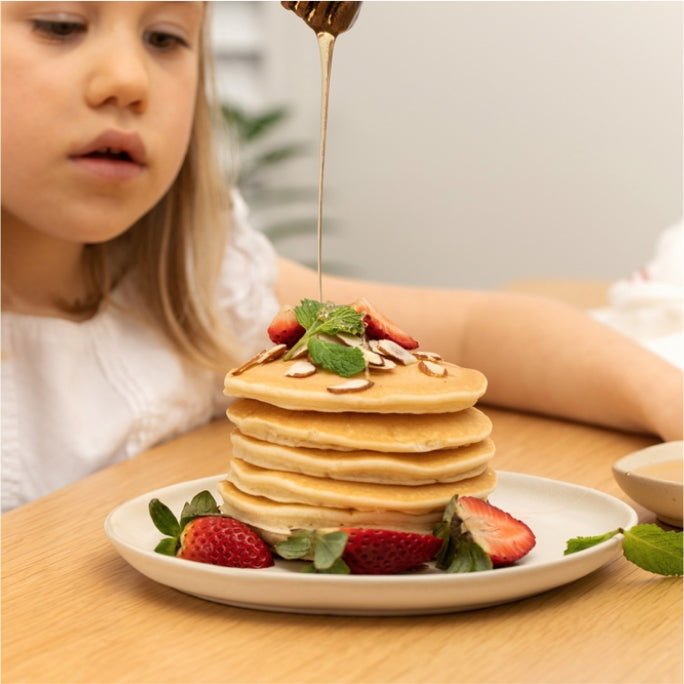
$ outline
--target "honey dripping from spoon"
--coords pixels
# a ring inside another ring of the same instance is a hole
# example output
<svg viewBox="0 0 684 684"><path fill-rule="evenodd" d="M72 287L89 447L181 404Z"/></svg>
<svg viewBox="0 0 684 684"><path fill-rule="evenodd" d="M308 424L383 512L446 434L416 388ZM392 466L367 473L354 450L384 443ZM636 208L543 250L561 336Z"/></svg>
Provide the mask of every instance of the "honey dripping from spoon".
<svg viewBox="0 0 684 684"><path fill-rule="evenodd" d="M323 302L322 281L322 255L323 193L330 83L333 50L336 37L341 33L351 28L360 10L361 2L344 1L336 2L303 2L299 1L280 3L285 8L291 10L316 32L321 60L321 107L320 130L319 182L317 228L317 265L319 301Z"/></svg>

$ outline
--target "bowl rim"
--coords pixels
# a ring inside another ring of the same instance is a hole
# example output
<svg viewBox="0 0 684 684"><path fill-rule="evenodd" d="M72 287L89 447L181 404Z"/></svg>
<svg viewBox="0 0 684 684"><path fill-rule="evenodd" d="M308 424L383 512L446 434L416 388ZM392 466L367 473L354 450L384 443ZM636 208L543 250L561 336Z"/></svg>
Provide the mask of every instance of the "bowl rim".
<svg viewBox="0 0 684 684"><path fill-rule="evenodd" d="M644 483L654 483L674 489L680 490L684 489L684 483L635 472L639 467L672 461L681 461L684 469L684 441L678 441L664 442L640 449L625 456L614 463L612 468L616 478L624 477Z"/></svg>

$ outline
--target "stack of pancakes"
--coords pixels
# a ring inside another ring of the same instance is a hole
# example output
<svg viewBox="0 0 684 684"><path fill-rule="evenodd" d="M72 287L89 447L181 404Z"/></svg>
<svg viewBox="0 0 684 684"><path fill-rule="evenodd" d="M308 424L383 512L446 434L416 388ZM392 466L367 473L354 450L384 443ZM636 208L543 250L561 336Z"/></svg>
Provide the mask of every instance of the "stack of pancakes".
<svg viewBox="0 0 684 684"><path fill-rule="evenodd" d="M266 540L275 543L295 529L318 529L344 527L372 527L428 533L441 518L446 504L456 494L486 498L496 486L496 475L489 463L494 454L490 419L473 405L486 390L486 379L480 372L433 359L445 375L427 374L417 351L406 365L399 363L391 370L367 370L368 386L361 390L336 391L344 379L321 368L305 378L285 375L296 361L269 360L228 372L225 381L225 394L238 398L226 412L235 428L231 436L233 451L229 472L219 486L223 512L256 527Z"/></svg>

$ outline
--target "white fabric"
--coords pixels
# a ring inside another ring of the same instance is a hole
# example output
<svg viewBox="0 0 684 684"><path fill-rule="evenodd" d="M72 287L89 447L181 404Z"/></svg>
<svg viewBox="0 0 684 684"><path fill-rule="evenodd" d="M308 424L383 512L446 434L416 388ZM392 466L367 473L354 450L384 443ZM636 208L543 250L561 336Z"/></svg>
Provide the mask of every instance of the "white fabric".
<svg viewBox="0 0 684 684"><path fill-rule="evenodd" d="M84 323L2 312L2 508L4 512L64 486L102 468L132 456L149 447L198 426L224 411L228 401L222 395L222 377L180 359L162 335L143 318L126 312L137 309L138 296L130 283L122 283L112 299L122 307L109 306ZM248 226L244 204L237 198L233 233L224 264L219 299L230 328L244 346L245 358L268 344L265 330L278 308L274 290L277 273L274 250L265 237Z"/></svg>
<svg viewBox="0 0 684 684"><path fill-rule="evenodd" d="M660 236L652 259L639 271L613 284L609 292L609 306L592 312L594 317L638 341L673 364L684 369L684 225L678 222Z"/></svg>

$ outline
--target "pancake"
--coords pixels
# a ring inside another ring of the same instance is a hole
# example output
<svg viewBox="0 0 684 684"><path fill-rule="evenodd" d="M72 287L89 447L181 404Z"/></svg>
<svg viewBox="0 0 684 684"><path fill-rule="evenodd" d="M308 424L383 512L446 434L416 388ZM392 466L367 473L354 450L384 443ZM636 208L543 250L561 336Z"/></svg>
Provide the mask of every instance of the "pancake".
<svg viewBox="0 0 684 684"><path fill-rule="evenodd" d="M423 514L435 511L442 511L455 493L469 495L493 488L496 480L495 472L484 465L476 468L470 473L471 477L457 482L409 486L405 485L353 482L313 477L297 473L270 470L252 465L238 458L232 458L226 479L243 492L286 503L300 503L331 508L352 508L358 510L391 510L414 514Z"/></svg>
<svg viewBox="0 0 684 684"><path fill-rule="evenodd" d="M400 453L363 450L341 453L335 450L300 447L283 446L248 437L235 430L231 435L234 456L253 465L277 471L295 472L319 478L386 484L421 485L439 482L453 482L467 478L490 461L494 453L494 444L489 438L475 444L454 449L444 449L421 453Z"/></svg>
<svg viewBox="0 0 684 684"><path fill-rule="evenodd" d="M260 535L269 543L275 543L286 537L295 529L318 529L348 527L369 527L381 529L390 529L421 533L431 533L434 524L441 519L443 511L419 515L414 515L388 510L363 511L346 508L331 508L301 504L276 502L260 496L254 496L243 492L226 480L218 482L218 491L223 500L221 509L224 514L236 518L257 529Z"/></svg>
<svg viewBox="0 0 684 684"><path fill-rule="evenodd" d="M278 360L256 364L240 372L232 371L225 376L224 393L232 397L254 399L287 409L332 412L352 411L357 412L422 414L454 412L473 406L486 390L487 384L485 376L479 371L444 362L439 362L448 372L441 378L422 373L417 362L404 366L399 364L393 371L369 371L369 378L374 385L362 391L334 393L327 390L342 383L345 379L321 368L308 377L288 377L285 372L297 361Z"/></svg>
<svg viewBox="0 0 684 684"><path fill-rule="evenodd" d="M474 407L451 413L436 413L403 415L344 412L330 413L311 411L293 411L248 399L243 399L233 403L227 410L227 416L242 434L281 445L340 450L367 450L402 453L413 453L459 447L481 441L489 437L492 427L491 420L482 412Z"/></svg>

